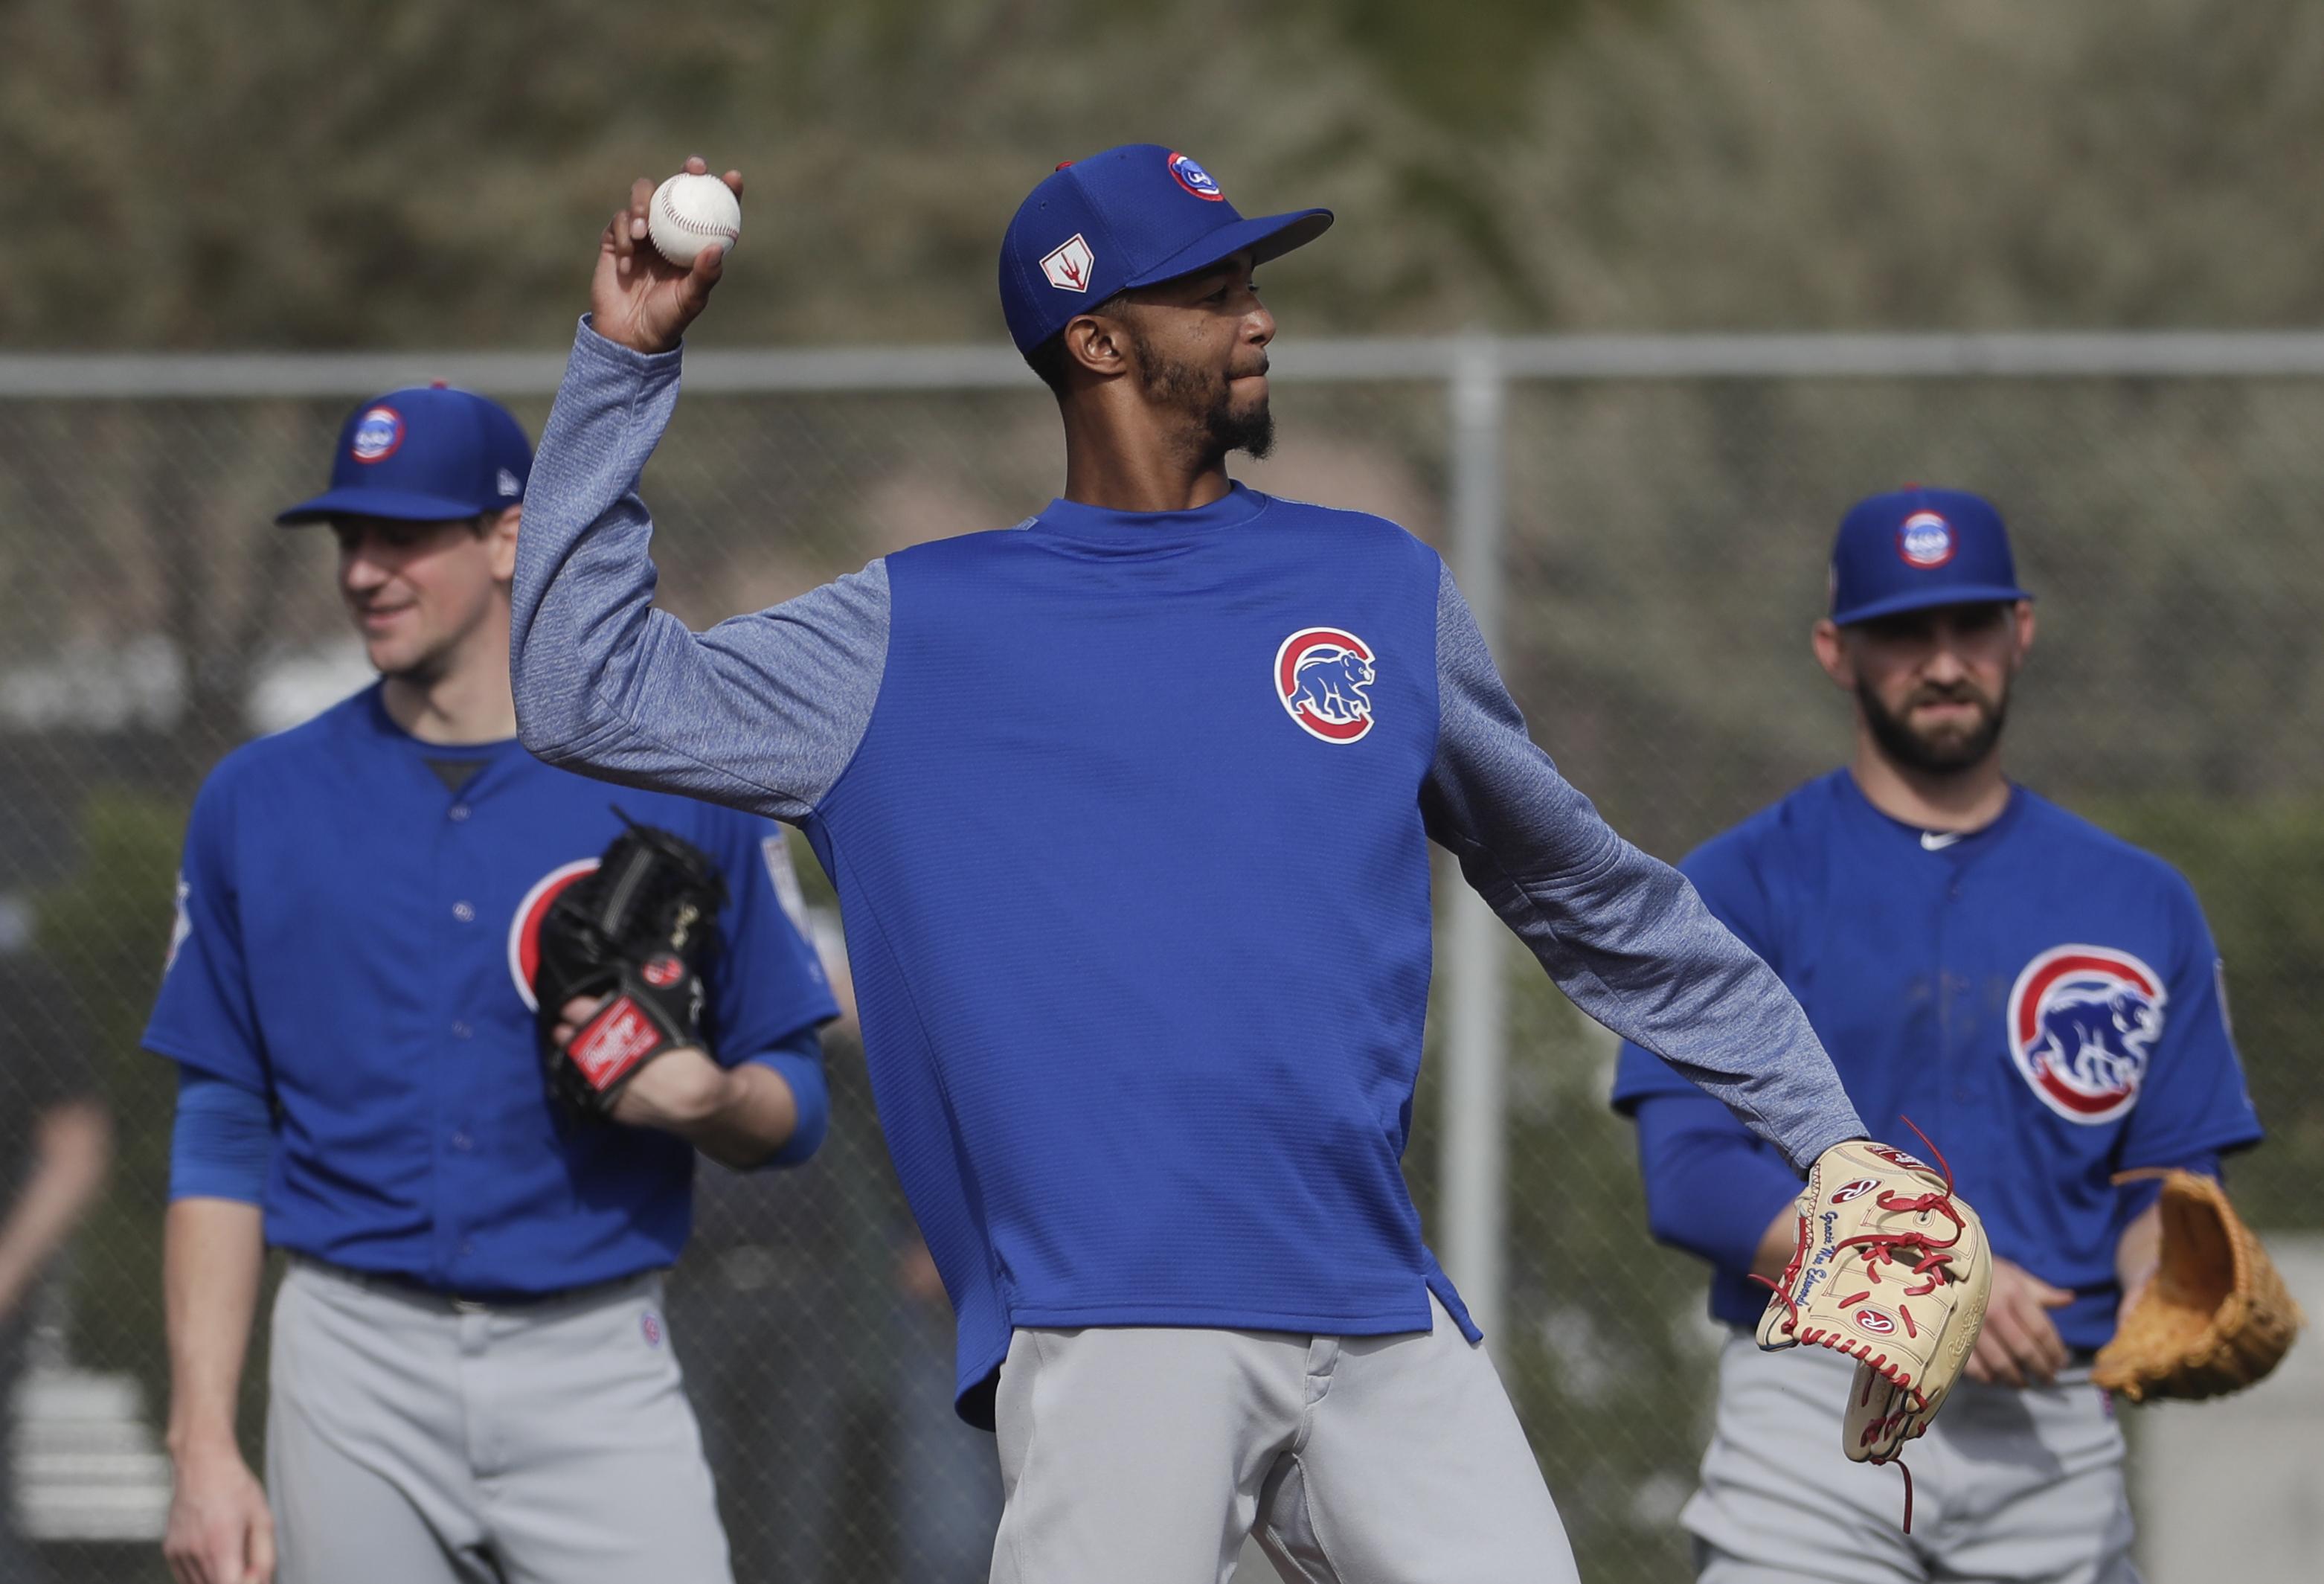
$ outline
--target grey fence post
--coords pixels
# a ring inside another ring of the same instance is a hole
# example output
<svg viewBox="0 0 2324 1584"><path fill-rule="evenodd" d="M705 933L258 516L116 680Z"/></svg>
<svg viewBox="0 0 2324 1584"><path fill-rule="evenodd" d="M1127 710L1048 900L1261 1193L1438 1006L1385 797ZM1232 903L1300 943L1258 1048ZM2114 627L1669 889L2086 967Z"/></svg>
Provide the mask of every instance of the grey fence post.
<svg viewBox="0 0 2324 1584"><path fill-rule="evenodd" d="M1447 906L1444 1109L1440 1177L1443 1259L1449 1273L1488 1339L1497 1338L1504 1310L1507 1154L1505 1119L1507 931L1490 909L1456 874ZM1458 344L1449 391L1452 420L1449 531L1449 560L1488 644L1497 642L1502 582L1503 484L1506 381L1498 342L1474 336Z"/></svg>

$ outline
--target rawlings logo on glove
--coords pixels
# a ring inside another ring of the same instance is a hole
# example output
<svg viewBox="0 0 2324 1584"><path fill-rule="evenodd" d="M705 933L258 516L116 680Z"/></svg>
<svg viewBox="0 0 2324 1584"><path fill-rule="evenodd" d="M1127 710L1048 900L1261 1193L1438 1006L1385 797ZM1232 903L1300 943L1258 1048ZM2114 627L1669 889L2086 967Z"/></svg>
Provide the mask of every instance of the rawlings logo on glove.
<svg viewBox="0 0 2324 1584"><path fill-rule="evenodd" d="M1858 1139L1831 1147L1819 1158L1797 1202L1797 1244L1758 1326L1757 1345L1772 1352L1804 1343L1833 1349L1858 1363L1843 1423L1843 1449L1851 1460L1879 1464L1896 1460L1904 1442L1923 1433L1966 1366L1983 1321L1991 1278L1991 1257L1979 1219L1952 1191L1950 1176L1902 1150ZM1907 1470L1904 1528L1910 1528L1911 1487Z"/></svg>
<svg viewBox="0 0 2324 1584"><path fill-rule="evenodd" d="M706 996L701 970L717 945L716 915L725 900L724 882L707 855L670 832L632 822L623 815L626 830L607 849L598 868L560 892L541 922L535 990L543 1060L551 1096L566 1114L603 1118L624 1085L649 1062L674 1047L705 1045L701 1023ZM604 1001L562 1046L554 1036L567 1003L576 998Z"/></svg>

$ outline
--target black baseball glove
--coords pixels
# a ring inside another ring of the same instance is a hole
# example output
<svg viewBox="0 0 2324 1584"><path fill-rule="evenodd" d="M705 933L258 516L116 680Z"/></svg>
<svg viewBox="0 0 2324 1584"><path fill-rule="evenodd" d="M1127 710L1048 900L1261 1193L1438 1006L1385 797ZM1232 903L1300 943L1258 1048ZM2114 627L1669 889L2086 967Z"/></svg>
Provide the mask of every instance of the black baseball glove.
<svg viewBox="0 0 2324 1584"><path fill-rule="evenodd" d="M556 898L541 922L535 987L539 1036L550 1096L571 1117L603 1118L626 1083L650 1060L681 1045L703 1046L704 968L718 946L716 915L727 898L724 879L707 855L671 832L636 823L616 808L627 829L606 849L596 870L575 880ZM561 1047L553 1036L568 1000L610 997Z"/></svg>

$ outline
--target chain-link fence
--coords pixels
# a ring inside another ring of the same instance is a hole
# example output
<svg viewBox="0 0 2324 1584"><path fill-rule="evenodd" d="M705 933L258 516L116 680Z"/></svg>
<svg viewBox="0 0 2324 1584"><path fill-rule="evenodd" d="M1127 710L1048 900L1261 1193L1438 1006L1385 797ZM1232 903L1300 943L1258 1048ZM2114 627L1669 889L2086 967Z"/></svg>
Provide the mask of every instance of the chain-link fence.
<svg viewBox="0 0 2324 1584"><path fill-rule="evenodd" d="M2236 1173L2238 1194L2264 1226L2319 1227L2324 1104L2303 1036L2324 943L2324 555L2312 530L2324 488L2324 349L2303 338L1367 343L1277 349L1278 455L1244 471L1259 488L1382 511L1446 548L1485 619L1536 735L1628 834L1671 858L1844 756L1848 716L1806 654L1831 524L1853 497L1914 478L1981 489L2010 515L2043 630L2008 738L2018 778L2175 860L2196 879L2223 946L2245 1060L2272 1142ZM13 837L0 852L0 961L13 969L0 1192L38 1172L40 1130L85 1065L115 1126L109 1185L38 1296L0 1282L26 1385L15 1395L14 1504L47 1560L72 1578L157 1579L165 1373L157 1265L172 1089L167 1064L135 1048L168 935L177 847L193 788L226 748L306 715L366 679L335 597L328 538L268 528L272 511L318 488L349 401L433 373L505 397L537 432L559 359L0 360L0 779ZM1686 1576L1674 1520L1702 1446L1712 1341L1697 1266L1647 1241L1628 1128L1604 1105L1613 1047L1444 885L1440 1012L1408 1172L1448 1265L1494 1322L1495 1349L1591 1579L1618 1584ZM856 1049L834 1039L832 1141L805 1171L736 1178L706 1167L696 1242L670 1282L671 1330L702 1413L746 1581L981 1579L998 1491L991 1441L950 1419L950 1323L886 1165ZM906 543L1016 521L1051 496L1061 471L1053 408L1011 358L978 352L697 357L676 426L647 474L666 603L696 623L781 599Z"/></svg>

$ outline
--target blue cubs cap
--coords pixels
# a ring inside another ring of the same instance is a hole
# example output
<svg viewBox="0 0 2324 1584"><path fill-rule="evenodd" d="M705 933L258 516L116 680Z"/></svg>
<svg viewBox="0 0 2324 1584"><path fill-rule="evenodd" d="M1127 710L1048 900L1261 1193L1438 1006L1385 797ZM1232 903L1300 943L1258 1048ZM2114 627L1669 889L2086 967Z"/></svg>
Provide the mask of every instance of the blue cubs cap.
<svg viewBox="0 0 2324 1584"><path fill-rule="evenodd" d="M1913 487L1861 500L1844 515L1834 544L1831 567L1831 619L1841 626L1909 611L1948 604L2019 601L2034 597L2019 587L2005 524L1993 504L1968 492Z"/></svg>
<svg viewBox="0 0 2324 1584"><path fill-rule="evenodd" d="M341 428L328 491L282 511L274 520L285 527L315 522L345 514L424 521L472 518L515 506L522 497L532 460L531 445L519 422L499 404L475 393L438 384L395 391L357 406Z"/></svg>
<svg viewBox="0 0 2324 1584"><path fill-rule="evenodd" d="M1333 222L1331 211L1315 207L1247 220L1228 202L1218 182L1188 155L1157 144L1129 144L1063 165L1034 189L1011 220L1001 246L999 273L1001 297L1010 332L1019 353L1029 352L1062 329L1070 319L1120 291L1192 274L1248 248L1263 262L1315 239Z"/></svg>

